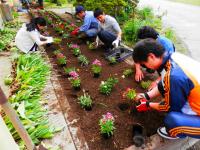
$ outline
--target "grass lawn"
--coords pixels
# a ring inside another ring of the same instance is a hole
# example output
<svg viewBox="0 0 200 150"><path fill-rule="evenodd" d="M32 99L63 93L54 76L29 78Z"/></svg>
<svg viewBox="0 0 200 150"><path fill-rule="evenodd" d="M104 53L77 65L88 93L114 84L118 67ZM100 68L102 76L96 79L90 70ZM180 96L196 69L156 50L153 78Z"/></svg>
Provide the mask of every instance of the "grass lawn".
<svg viewBox="0 0 200 150"><path fill-rule="evenodd" d="M200 0L170 0L170 1L184 3L193 5L200 6Z"/></svg>

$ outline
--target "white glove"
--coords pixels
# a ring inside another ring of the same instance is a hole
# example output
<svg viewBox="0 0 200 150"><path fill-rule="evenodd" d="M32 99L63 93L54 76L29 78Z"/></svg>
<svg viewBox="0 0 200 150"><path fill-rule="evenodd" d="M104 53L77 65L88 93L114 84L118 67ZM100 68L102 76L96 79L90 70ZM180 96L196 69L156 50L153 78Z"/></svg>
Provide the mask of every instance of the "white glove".
<svg viewBox="0 0 200 150"><path fill-rule="evenodd" d="M53 41L53 37L47 37L46 43L47 42L48 43L52 43Z"/></svg>
<svg viewBox="0 0 200 150"><path fill-rule="evenodd" d="M112 42L112 45L115 47L113 48L117 48L119 45L120 40L118 38Z"/></svg>
<svg viewBox="0 0 200 150"><path fill-rule="evenodd" d="M94 46L98 47L100 40L98 36L97 35L95 43L96 45Z"/></svg>

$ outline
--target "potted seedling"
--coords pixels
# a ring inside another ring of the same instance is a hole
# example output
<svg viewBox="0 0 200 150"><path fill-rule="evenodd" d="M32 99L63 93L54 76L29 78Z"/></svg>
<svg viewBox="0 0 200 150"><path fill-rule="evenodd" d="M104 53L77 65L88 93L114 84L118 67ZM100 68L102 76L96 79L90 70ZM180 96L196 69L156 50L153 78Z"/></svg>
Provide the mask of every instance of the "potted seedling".
<svg viewBox="0 0 200 150"><path fill-rule="evenodd" d="M112 56L108 58L110 64L112 65L117 63L117 61L115 57Z"/></svg>
<svg viewBox="0 0 200 150"><path fill-rule="evenodd" d="M55 44L60 44L62 40L61 38L54 38L53 40Z"/></svg>
<svg viewBox="0 0 200 150"><path fill-rule="evenodd" d="M133 70L131 69L127 69L123 71L123 75L124 77L128 77L132 75L133 74Z"/></svg>
<svg viewBox="0 0 200 150"><path fill-rule="evenodd" d="M76 44L69 44L69 48L71 49L73 54L76 56L80 55L81 54L80 47Z"/></svg>
<svg viewBox="0 0 200 150"><path fill-rule="evenodd" d="M111 93L112 89L114 86L118 81L118 79L117 78L113 78L112 77L108 78L106 81L102 81L99 87L100 93L107 95L109 95Z"/></svg>
<svg viewBox="0 0 200 150"><path fill-rule="evenodd" d="M89 63L89 61L86 56L82 55L79 55L78 57L78 61L81 65L82 66L87 66Z"/></svg>
<svg viewBox="0 0 200 150"><path fill-rule="evenodd" d="M80 90L81 81L79 75L75 72L77 71L72 71L69 73L70 77L68 78L72 86L75 90Z"/></svg>
<svg viewBox="0 0 200 150"><path fill-rule="evenodd" d="M149 80L147 81L141 81L140 84L143 89L148 89L151 84L151 81Z"/></svg>
<svg viewBox="0 0 200 150"><path fill-rule="evenodd" d="M68 67L69 68L65 67L64 66L64 71L67 77L70 77L69 73L73 71L77 71L76 70L73 66L72 68Z"/></svg>
<svg viewBox="0 0 200 150"><path fill-rule="evenodd" d="M98 78L99 77L102 70L102 66L101 62L97 59L95 59L92 64L92 65L91 69L95 78Z"/></svg>
<svg viewBox="0 0 200 150"><path fill-rule="evenodd" d="M95 50L96 48L96 46L95 42L91 42L87 41L88 48L91 50Z"/></svg>
<svg viewBox="0 0 200 150"><path fill-rule="evenodd" d="M78 98L79 104L80 102L81 107L88 111L92 110L92 100L89 94L87 92L86 94L84 90L83 93L84 91L84 95L83 95Z"/></svg>
<svg viewBox="0 0 200 150"><path fill-rule="evenodd" d="M61 36L64 38L68 38L69 36L69 34L65 33Z"/></svg>
<svg viewBox="0 0 200 150"><path fill-rule="evenodd" d="M114 118L112 114L108 112L104 115L102 115L102 117L99 122L100 130L101 135L106 139L110 138L113 134L114 128L115 130L114 123Z"/></svg>
<svg viewBox="0 0 200 150"><path fill-rule="evenodd" d="M56 50L52 53L56 56L62 52L60 50Z"/></svg>
<svg viewBox="0 0 200 150"><path fill-rule="evenodd" d="M123 92L122 95L123 100L133 100L134 99L136 95L136 91L134 89L128 88L127 87L126 91ZM130 105L129 102L125 101L124 101L120 103L119 102L118 106L121 111L124 111L128 109L129 107L130 109Z"/></svg>
<svg viewBox="0 0 200 150"><path fill-rule="evenodd" d="M58 64L62 66L66 65L67 61L66 62L66 57L61 53L60 53L56 55Z"/></svg>

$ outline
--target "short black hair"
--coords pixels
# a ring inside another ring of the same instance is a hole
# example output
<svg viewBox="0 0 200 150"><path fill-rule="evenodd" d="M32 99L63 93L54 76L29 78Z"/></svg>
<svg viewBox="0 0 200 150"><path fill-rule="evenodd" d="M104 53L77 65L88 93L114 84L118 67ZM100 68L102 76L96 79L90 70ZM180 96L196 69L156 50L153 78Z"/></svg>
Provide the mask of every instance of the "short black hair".
<svg viewBox="0 0 200 150"><path fill-rule="evenodd" d="M164 54L165 50L162 45L155 40L151 38L146 38L148 39L144 39L136 43L133 49L134 50L133 53L132 57L133 57L134 62L138 63L145 62L146 62L148 57L149 53L153 53L156 57L160 57Z"/></svg>
<svg viewBox="0 0 200 150"><path fill-rule="evenodd" d="M30 32L35 30L35 29L39 30L37 26L38 25L42 26L46 26L47 25L46 20L42 17L38 17L31 19L31 22L27 24L26 23L27 31L29 31Z"/></svg>
<svg viewBox="0 0 200 150"><path fill-rule="evenodd" d="M157 38L159 35L159 33L153 28L149 26L144 26L140 28L137 33L137 39L143 39L150 38L157 39Z"/></svg>
<svg viewBox="0 0 200 150"><path fill-rule="evenodd" d="M104 14L103 10L99 8L96 8L94 11L94 17L97 18L99 16Z"/></svg>

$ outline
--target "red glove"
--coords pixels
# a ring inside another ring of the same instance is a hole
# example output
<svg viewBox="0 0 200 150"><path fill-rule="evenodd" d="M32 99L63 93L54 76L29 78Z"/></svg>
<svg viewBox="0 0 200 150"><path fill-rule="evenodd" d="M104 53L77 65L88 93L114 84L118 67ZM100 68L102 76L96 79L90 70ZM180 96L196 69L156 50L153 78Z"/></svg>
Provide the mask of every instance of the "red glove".
<svg viewBox="0 0 200 150"><path fill-rule="evenodd" d="M79 31L79 27L77 28L71 32L71 35L77 35Z"/></svg>
<svg viewBox="0 0 200 150"><path fill-rule="evenodd" d="M147 101L144 97L143 99L140 99L140 104L137 106L136 107L137 111L140 112L145 112L149 110L150 110L149 104L148 99Z"/></svg>

